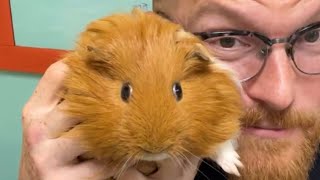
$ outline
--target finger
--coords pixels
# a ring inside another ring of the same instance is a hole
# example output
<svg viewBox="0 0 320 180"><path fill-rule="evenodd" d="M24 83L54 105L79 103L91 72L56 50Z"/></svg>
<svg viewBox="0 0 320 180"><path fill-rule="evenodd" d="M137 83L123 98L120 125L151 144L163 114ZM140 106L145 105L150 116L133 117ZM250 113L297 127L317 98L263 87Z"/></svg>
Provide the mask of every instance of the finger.
<svg viewBox="0 0 320 180"><path fill-rule="evenodd" d="M190 180L194 179L195 175L196 175L199 162L199 159L191 158L186 157L189 159L181 163L186 163L185 166L181 167L181 164L178 163L171 159L168 159L161 161L158 162L159 169L160 170L153 175L151 177L155 179L183 179Z"/></svg>
<svg viewBox="0 0 320 180"><path fill-rule="evenodd" d="M49 66L44 75L40 80L31 97L29 101L29 103L33 105L34 106L40 107L44 107L55 106L60 100L58 94L63 88L63 80L67 71L68 71L67 65L62 62L63 61L59 61Z"/></svg>
<svg viewBox="0 0 320 180"><path fill-rule="evenodd" d="M85 153L86 151L84 147L82 146L80 141L76 139L66 138L56 138L58 139L53 139L45 141L38 145L34 150L33 148L32 153L35 158L39 158L38 160L40 165L44 163L48 165L46 166L53 167L59 167L74 163L77 159L77 157Z"/></svg>
<svg viewBox="0 0 320 180"><path fill-rule="evenodd" d="M102 163L95 160L91 160L78 164L76 164L60 167L46 175L46 176L50 178L45 178L51 180L58 180L62 179L62 180L66 179L86 180L90 179L99 180L103 180L108 179L113 176L113 172L111 168L109 168Z"/></svg>
<svg viewBox="0 0 320 180"><path fill-rule="evenodd" d="M142 174L138 172L135 168L128 164L128 168L122 169L116 168L105 163L101 161L94 160L90 160L75 166L70 167L70 171L73 175L73 171L78 176L83 177L87 177L93 179L102 179L104 180L112 177L113 179L122 180L127 180L131 179L138 180L147 180L148 178ZM76 172L81 172L81 174L80 174ZM121 171L120 175L119 171Z"/></svg>
<svg viewBox="0 0 320 180"><path fill-rule="evenodd" d="M117 177L120 180L127 180L131 179L138 180L146 180L150 178L148 178L144 175L136 170L136 169L132 167L128 169Z"/></svg>
<svg viewBox="0 0 320 180"><path fill-rule="evenodd" d="M72 118L66 115L63 111L63 110L66 105L64 102L62 102L51 111L46 120L44 120L45 126L46 124L48 138L56 138L60 136L64 133L68 131L74 127L81 122L80 119L74 118Z"/></svg>
<svg viewBox="0 0 320 180"><path fill-rule="evenodd" d="M90 161L86 161L74 166L71 166L67 167L66 172L68 172L69 175L70 173L70 177L81 177L77 179L95 179L100 180L109 178L114 176L115 172L113 168L112 167L108 167L105 163L97 161L98 160L88 160Z"/></svg>

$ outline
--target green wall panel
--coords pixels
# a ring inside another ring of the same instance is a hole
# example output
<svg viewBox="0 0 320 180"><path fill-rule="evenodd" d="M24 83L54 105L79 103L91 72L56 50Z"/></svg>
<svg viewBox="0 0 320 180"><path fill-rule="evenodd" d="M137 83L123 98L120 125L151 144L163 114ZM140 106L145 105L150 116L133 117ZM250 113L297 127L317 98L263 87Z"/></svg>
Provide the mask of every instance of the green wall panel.
<svg viewBox="0 0 320 180"><path fill-rule="evenodd" d="M0 160L0 180L16 180L18 177L18 171L20 156L22 130L21 125L21 115L22 109L25 103L31 95L40 77L40 76L16 73L11 73L0 71Z"/></svg>
<svg viewBox="0 0 320 180"><path fill-rule="evenodd" d="M20 0L11 0L11 5L15 38L16 44L23 46L41 47L61 49L69 49L73 47L76 37L89 21L117 12L130 12L133 7L140 7L147 10L151 10L152 0L73 0L30 0L26 1Z"/></svg>

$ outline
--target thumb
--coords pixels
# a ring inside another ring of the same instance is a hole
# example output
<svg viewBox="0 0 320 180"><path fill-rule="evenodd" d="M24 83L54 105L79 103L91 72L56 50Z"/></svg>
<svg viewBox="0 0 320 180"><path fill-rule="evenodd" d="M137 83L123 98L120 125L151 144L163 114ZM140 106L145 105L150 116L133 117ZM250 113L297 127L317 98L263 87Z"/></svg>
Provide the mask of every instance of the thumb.
<svg viewBox="0 0 320 180"><path fill-rule="evenodd" d="M152 178L159 180L174 179L193 180L196 175L198 168L200 164L200 158L190 157L185 157L187 158L180 159L176 158L172 158L157 162L158 167L158 171L152 175L151 174Z"/></svg>

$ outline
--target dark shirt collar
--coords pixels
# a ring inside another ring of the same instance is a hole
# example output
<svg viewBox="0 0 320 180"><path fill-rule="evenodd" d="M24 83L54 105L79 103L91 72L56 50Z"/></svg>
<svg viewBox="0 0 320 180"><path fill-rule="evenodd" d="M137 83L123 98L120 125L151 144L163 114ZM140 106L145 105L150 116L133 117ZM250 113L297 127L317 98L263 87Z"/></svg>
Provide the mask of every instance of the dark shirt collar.
<svg viewBox="0 0 320 180"><path fill-rule="evenodd" d="M315 165L311 171L310 174L309 180L320 180L320 151L318 153L317 159L316 157ZM320 147L318 148L320 149Z"/></svg>

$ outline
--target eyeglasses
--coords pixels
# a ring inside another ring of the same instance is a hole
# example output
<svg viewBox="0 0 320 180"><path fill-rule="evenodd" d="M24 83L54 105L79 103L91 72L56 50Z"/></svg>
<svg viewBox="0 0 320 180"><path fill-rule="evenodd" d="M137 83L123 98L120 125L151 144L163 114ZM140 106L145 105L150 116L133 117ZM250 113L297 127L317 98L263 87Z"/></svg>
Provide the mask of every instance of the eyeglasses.
<svg viewBox="0 0 320 180"><path fill-rule="evenodd" d="M257 32L239 30L204 32L196 32L195 35L200 37L206 44L208 49L214 54L214 56L223 61L235 71L242 82L246 81L251 79L261 72L265 65L268 56L272 51L272 45L279 43L285 43L285 49L286 53L290 58L297 69L304 74L313 75L320 75L320 21L301 28L288 37L271 39L264 35Z"/></svg>

